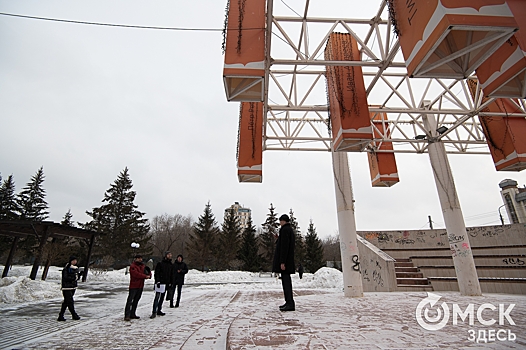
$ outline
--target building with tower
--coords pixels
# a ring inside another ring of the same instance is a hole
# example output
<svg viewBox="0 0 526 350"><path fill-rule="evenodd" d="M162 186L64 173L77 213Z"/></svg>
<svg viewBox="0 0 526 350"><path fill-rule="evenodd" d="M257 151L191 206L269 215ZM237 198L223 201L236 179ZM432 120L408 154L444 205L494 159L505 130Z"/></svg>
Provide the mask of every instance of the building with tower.
<svg viewBox="0 0 526 350"><path fill-rule="evenodd" d="M229 210L234 210L234 213L238 220L242 229L245 229L248 225L248 220L251 214L251 209L242 207L238 202L235 202L234 204L229 207L225 209L225 216L226 216Z"/></svg>
<svg viewBox="0 0 526 350"><path fill-rule="evenodd" d="M526 187L520 188L518 187L518 183L514 180L509 179L505 179L499 183L501 190L501 194L503 201L503 205L506 209L510 223L514 224L517 223L526 223Z"/></svg>

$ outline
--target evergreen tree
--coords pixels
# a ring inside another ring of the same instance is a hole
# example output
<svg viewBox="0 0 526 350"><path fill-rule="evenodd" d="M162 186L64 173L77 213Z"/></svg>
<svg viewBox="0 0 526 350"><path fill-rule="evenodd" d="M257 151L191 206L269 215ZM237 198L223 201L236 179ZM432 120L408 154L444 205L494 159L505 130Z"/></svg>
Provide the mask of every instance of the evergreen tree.
<svg viewBox="0 0 526 350"><path fill-rule="evenodd" d="M18 195L17 202L20 220L35 221L42 221L48 218L48 206L45 200L45 191L42 186L45 178L42 166L26 185Z"/></svg>
<svg viewBox="0 0 526 350"><path fill-rule="evenodd" d="M194 225L193 233L190 237L189 248L189 252L191 263L195 266L199 267L202 271L213 266L214 263L213 258L213 253L216 243L219 230L217 223L211 209L211 205L209 201L205 207L204 212L198 219L198 220Z"/></svg>
<svg viewBox="0 0 526 350"><path fill-rule="evenodd" d="M71 219L72 219L73 215L71 212L71 209L68 209L68 210L64 216L62 222L61 220L61 224L67 226L71 227L75 227L75 225Z"/></svg>
<svg viewBox="0 0 526 350"><path fill-rule="evenodd" d="M19 211L15 194L15 185L14 180L11 174L7 179L2 182L0 176L0 184L1 182L0 191L0 220L16 220L18 217L17 212Z"/></svg>
<svg viewBox="0 0 526 350"><path fill-rule="evenodd" d="M265 270L269 271L272 269L272 265L273 257L275 249L275 243L277 239L279 230L279 224L278 219L274 211L275 209L271 202L270 206L266 221L262 225L262 231L259 237L259 241L261 244L260 248L263 261L262 263Z"/></svg>
<svg viewBox="0 0 526 350"><path fill-rule="evenodd" d="M225 216L219 236L216 257L220 269L226 269L234 267L232 264L237 257L240 241L240 235L242 230L238 219L233 208L226 210Z"/></svg>
<svg viewBox="0 0 526 350"><path fill-rule="evenodd" d="M250 215L247 222L247 226L244 230L242 234L241 244L239 252L238 257L243 263L242 268L244 271L257 272L261 269L261 257L258 252L258 241L256 235L256 229L253 223Z"/></svg>
<svg viewBox="0 0 526 350"><path fill-rule="evenodd" d="M147 255L151 254L147 244L150 238L149 233L149 225L148 220L142 217L146 214L137 210L138 206L134 204L136 192L131 190L133 186L127 167L118 175L116 180L104 194L103 205L85 213L92 218L92 221L81 225L83 228L93 230L101 233L96 242L96 247L94 257L106 259L108 265L119 265L127 263L133 252L130 246L132 242L139 243L140 247L137 253L141 253Z"/></svg>
<svg viewBox="0 0 526 350"><path fill-rule="evenodd" d="M305 258L305 246L298 222L294 215L292 207L289 212L290 224L294 231L295 237L295 254L294 259L296 264L303 262Z"/></svg>
<svg viewBox="0 0 526 350"><path fill-rule="evenodd" d="M313 273L317 271L321 267L325 266L323 259L324 249L321 241L318 237L313 223L311 219L307 232L305 240L306 251L305 260L305 264L304 264L306 271Z"/></svg>

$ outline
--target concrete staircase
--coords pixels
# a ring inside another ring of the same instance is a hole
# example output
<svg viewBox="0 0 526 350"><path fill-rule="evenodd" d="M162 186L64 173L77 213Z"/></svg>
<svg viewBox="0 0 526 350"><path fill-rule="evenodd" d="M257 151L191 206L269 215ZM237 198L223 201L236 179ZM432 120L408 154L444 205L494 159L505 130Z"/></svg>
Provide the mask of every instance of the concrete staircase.
<svg viewBox="0 0 526 350"><path fill-rule="evenodd" d="M413 263L411 259L405 259L401 258L396 260L394 264L395 268L397 284L397 291L433 291L433 287L431 285L429 280L423 276L422 272L420 272L418 268L414 267Z"/></svg>

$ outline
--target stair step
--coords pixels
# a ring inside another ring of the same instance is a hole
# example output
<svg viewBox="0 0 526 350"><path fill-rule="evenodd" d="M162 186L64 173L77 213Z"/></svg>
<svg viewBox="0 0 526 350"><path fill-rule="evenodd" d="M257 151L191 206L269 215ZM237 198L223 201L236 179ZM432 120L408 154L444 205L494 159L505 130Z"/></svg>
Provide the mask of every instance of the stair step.
<svg viewBox="0 0 526 350"><path fill-rule="evenodd" d="M395 267L395 271L396 273L401 272L419 272L419 269L415 267Z"/></svg>
<svg viewBox="0 0 526 350"><path fill-rule="evenodd" d="M429 282L427 278L397 278L397 284L400 285L429 285Z"/></svg>
<svg viewBox="0 0 526 350"><path fill-rule="evenodd" d="M412 261L411 258L399 258L394 261L398 262L410 262Z"/></svg>
<svg viewBox="0 0 526 350"><path fill-rule="evenodd" d="M397 290L400 291L432 291L434 290L432 285L399 285L401 284L397 285Z"/></svg>
<svg viewBox="0 0 526 350"><path fill-rule="evenodd" d="M424 278L423 273L419 272L398 272L397 270L396 274L396 278Z"/></svg>
<svg viewBox="0 0 526 350"><path fill-rule="evenodd" d="M395 261L394 265L396 266L394 267L414 267L413 263L411 262L401 262Z"/></svg>

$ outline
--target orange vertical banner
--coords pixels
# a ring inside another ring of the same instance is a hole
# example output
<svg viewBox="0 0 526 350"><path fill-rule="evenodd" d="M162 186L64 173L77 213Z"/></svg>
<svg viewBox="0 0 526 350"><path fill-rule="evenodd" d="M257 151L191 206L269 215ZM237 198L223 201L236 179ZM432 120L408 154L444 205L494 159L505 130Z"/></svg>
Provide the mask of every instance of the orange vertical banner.
<svg viewBox="0 0 526 350"><path fill-rule="evenodd" d="M519 26L519 30L480 66L476 71L476 75L479 80L485 96L493 97L514 98L526 98L526 2L523 0L507 0L507 3L511 10Z"/></svg>
<svg viewBox="0 0 526 350"><path fill-rule="evenodd" d="M393 150L393 146L392 142L382 141L379 142L375 141L377 148L375 149L382 152L372 151L368 151L369 171L370 169L371 182L373 187L390 187L399 182L399 178L397 170L397 166L394 152L388 152ZM390 133L387 123L387 117L386 113L377 113L371 112L371 116L372 120L374 137L379 138L389 137Z"/></svg>
<svg viewBox="0 0 526 350"><path fill-rule="evenodd" d="M240 108L239 134L238 139L238 151L237 155L238 173L238 178L239 182L262 182L262 153L263 141L262 137L263 131L263 102L242 102Z"/></svg>
<svg viewBox="0 0 526 350"><path fill-rule="evenodd" d="M512 35L518 27L512 12L504 0L388 0L391 19L399 36L400 43L409 76L414 77L458 78L462 79L468 76Z"/></svg>
<svg viewBox="0 0 526 350"><path fill-rule="evenodd" d="M370 142L372 138L372 130L368 108L365 86L361 67L355 66L339 66L331 65L326 67L326 74L330 116L334 151L362 151ZM360 55L356 41L350 34L332 33L329 37L325 50L325 60L334 61L360 61Z"/></svg>
<svg viewBox="0 0 526 350"><path fill-rule="evenodd" d="M224 68L223 77L227 101L263 101L265 64L265 27L266 23L265 0L230 0L228 12L228 22L226 31Z"/></svg>

